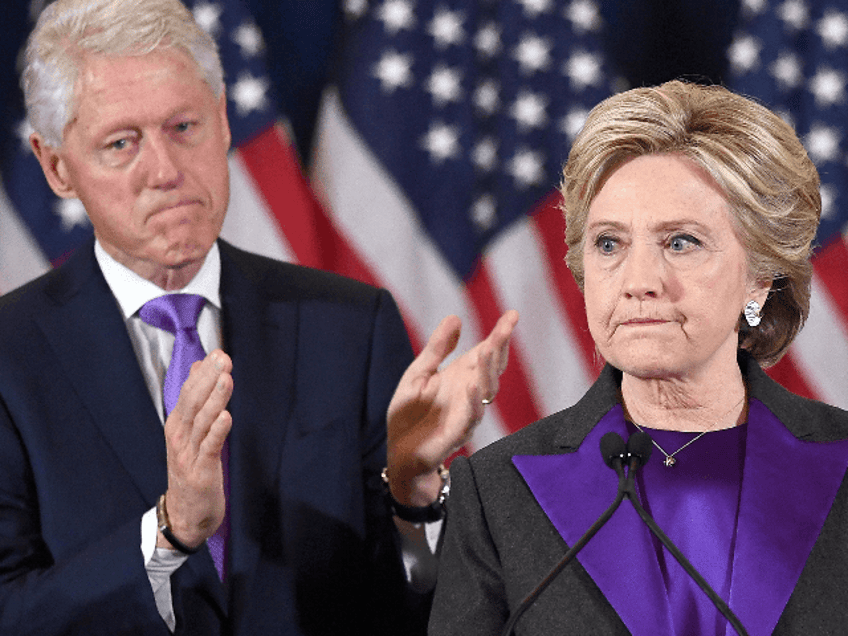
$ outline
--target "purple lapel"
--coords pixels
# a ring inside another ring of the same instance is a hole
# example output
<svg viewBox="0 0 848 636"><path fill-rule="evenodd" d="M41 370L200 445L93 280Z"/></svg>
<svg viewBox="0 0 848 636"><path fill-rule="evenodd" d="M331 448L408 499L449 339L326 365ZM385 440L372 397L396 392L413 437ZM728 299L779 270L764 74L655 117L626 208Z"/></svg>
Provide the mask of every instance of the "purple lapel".
<svg viewBox="0 0 848 636"><path fill-rule="evenodd" d="M848 466L848 440L826 443L805 442L794 437L762 402L753 398L749 406L747 449L742 484L736 546L729 604L751 634L772 633L797 582L806 561L817 539ZM727 635L736 633L728 626Z"/></svg>
<svg viewBox="0 0 848 636"><path fill-rule="evenodd" d="M673 633L668 601L650 533L628 502L624 502L609 521L577 556L578 560L633 634L659 636ZM596 425L573 454L513 457L513 461L545 513L568 545L573 545L612 502L616 495L618 479L601 458L599 449L600 439L606 432L614 431L626 438L627 432L621 405L616 405Z"/></svg>
<svg viewBox="0 0 848 636"><path fill-rule="evenodd" d="M796 439L759 400L751 399L747 443L729 604L750 633L772 633L817 539L848 466L848 440L826 443L807 442ZM633 634L673 634L670 611L651 536L627 501L576 557ZM514 456L513 461L549 519L569 546L574 544L615 498L617 478L601 459L599 449L600 438L609 430L627 436L621 405L610 410L589 433L576 452L562 455ZM728 624L726 635L736 634Z"/></svg>

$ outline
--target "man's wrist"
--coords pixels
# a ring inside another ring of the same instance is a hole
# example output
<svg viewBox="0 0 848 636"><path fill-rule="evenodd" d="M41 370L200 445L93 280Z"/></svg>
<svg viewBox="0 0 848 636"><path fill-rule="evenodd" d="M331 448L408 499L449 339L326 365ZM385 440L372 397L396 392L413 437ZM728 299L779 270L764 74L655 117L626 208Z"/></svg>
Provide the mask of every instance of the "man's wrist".
<svg viewBox="0 0 848 636"><path fill-rule="evenodd" d="M173 548L182 553L188 555L195 554L200 548L202 543L194 547L190 547L181 541L173 534L167 512L166 498L166 494L162 494L157 502L156 512L157 514L157 522L158 530Z"/></svg>

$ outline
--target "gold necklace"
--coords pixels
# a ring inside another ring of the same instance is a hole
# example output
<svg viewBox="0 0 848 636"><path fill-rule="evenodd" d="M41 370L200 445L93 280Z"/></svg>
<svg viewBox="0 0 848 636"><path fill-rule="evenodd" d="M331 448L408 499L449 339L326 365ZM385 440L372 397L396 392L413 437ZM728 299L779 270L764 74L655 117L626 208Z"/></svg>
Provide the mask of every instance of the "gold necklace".
<svg viewBox="0 0 848 636"><path fill-rule="evenodd" d="M742 397L730 410L728 410L725 414L706 429L687 442L672 453L667 453L651 436L651 442L665 457L663 464L669 468L673 467L677 462L676 455L712 430L728 415L736 409L745 399L745 392ZM633 421L634 426L641 432L645 432L640 425Z"/></svg>

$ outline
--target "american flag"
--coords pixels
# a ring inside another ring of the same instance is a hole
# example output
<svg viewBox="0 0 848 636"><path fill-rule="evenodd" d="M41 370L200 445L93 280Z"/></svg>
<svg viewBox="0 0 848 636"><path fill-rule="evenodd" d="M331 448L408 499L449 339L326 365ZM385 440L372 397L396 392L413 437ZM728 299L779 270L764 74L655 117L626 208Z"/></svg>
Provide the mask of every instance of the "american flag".
<svg viewBox="0 0 848 636"><path fill-rule="evenodd" d="M521 315L501 393L471 442L474 449L545 415L574 403L594 380L599 364L586 326L582 299L564 263L563 226L554 191L572 139L589 109L619 86L603 55L604 28L598 2L538 0L350 0L346 1L344 53L336 84L325 99L315 154L314 181L334 219L368 267L398 298L413 333L422 341L444 313L458 313L468 329L466 346L485 334L503 308L517 308ZM848 292L844 241L838 236L845 223L845 206L840 219L835 207L822 228L821 240L833 246L819 253L811 319L790 356L772 373L794 391L848 408ZM833 54L843 56L834 69L848 70L844 46ZM841 176L846 168L844 151L837 160ZM832 51L822 44L814 55Z"/></svg>
<svg viewBox="0 0 848 636"><path fill-rule="evenodd" d="M848 247L845 240L848 227L848 92L848 8L843 0L743 0L738 31L728 51L732 88L756 98L780 114L794 126L820 173L823 210L817 241L810 318L788 355L772 370L772 375L795 392L848 408Z"/></svg>
<svg viewBox="0 0 848 636"><path fill-rule="evenodd" d="M444 314L455 313L464 320L460 350L483 338L504 308L517 308L522 314L499 395L469 445L472 450L578 400L589 386L600 368L586 325L582 298L564 264L564 226L554 193L571 140L591 107L615 91L618 84L603 56L604 27L597 2L590 0L344 0L338 72L323 101L311 168L320 204L303 176L263 67L262 36L239 0L189 2L198 20L219 40L227 77L234 150L231 156L231 201L223 236L247 249L294 262L334 270L388 288L398 300L415 346L420 347ZM62 260L91 231L81 207L54 199L25 143L27 133L17 95L9 112L18 143L3 148L0 167L7 196L0 195L0 291L6 291ZM812 316L790 356L774 373L791 389L848 408L848 283L842 280L848 259L838 228L845 226L844 205L840 222L823 226L822 250L817 257ZM750 13L737 45L766 11ZM794 46L796 52L812 69L812 49ZM846 70L844 46L834 70ZM765 44L757 52L765 60Z"/></svg>
<svg viewBox="0 0 848 636"><path fill-rule="evenodd" d="M453 312L464 320L460 350L483 338L505 308L518 309L521 314L500 392L469 445L474 449L578 400L594 379L598 365L587 329L582 299L564 263L564 225L554 192L571 142L591 107L614 91L601 49L602 21L597 3L590 0L559 1L547 0L346 0L344 7L343 51L335 86L326 93L319 122L313 169L314 182L333 219L367 269L396 296L415 342L420 345L442 317Z"/></svg>

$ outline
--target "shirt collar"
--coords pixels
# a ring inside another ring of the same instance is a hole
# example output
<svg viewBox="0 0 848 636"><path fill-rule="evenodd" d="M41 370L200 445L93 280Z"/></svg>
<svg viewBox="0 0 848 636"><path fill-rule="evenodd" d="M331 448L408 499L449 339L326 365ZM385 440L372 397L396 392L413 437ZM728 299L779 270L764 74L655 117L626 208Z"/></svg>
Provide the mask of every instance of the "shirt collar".
<svg viewBox="0 0 848 636"><path fill-rule="evenodd" d="M183 289L167 292L151 282L143 278L110 256L103 248L98 240L95 240L95 257L110 288L117 300L125 320L136 313L146 302L168 293L188 293L200 295L217 308L221 307L219 290L221 269L219 248L215 241L205 258L202 267L191 281Z"/></svg>

